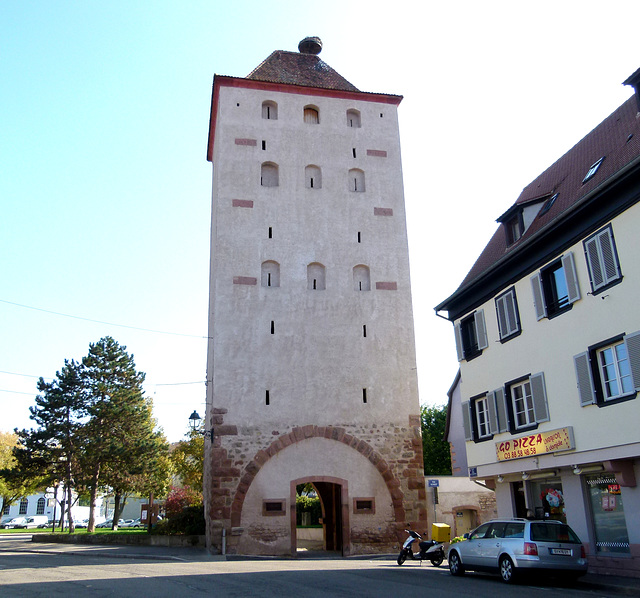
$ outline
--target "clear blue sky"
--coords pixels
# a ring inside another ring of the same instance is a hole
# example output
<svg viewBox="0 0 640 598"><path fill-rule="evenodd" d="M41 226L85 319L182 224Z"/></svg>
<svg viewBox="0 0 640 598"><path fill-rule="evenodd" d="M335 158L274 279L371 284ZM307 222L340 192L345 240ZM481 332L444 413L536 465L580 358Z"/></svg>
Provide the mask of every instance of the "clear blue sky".
<svg viewBox="0 0 640 598"><path fill-rule="evenodd" d="M244 77L275 49L296 51L299 39L318 34L324 42L322 58L361 90L405 95L400 114L421 403L442 404L457 368L451 325L433 316L433 307L456 288L495 229L495 219L515 201L520 190L633 93L620 83L640 66L637 36L640 2L613 1L513 2L398 2L391 4L328 0L318 3L276 0L269 11L259 1L72 1L2 0L0 8L0 431L30 426L28 407L34 403L36 377L52 378L67 358L81 359L96 340L110 334L134 354L138 368L147 374L146 391L154 398L155 414L171 441L182 437L193 408L204 415L211 176L206 150L213 73ZM147 332L126 326L176 333Z"/></svg>

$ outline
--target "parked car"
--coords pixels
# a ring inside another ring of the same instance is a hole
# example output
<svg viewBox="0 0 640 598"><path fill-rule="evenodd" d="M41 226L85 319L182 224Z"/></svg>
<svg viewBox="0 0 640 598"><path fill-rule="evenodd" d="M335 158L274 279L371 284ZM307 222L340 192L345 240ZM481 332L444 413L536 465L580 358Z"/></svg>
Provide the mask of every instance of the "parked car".
<svg viewBox="0 0 640 598"><path fill-rule="evenodd" d="M15 517L3 523L0 527L6 529L10 529L24 527L26 526L26 516L21 516L19 517Z"/></svg>
<svg viewBox="0 0 640 598"><path fill-rule="evenodd" d="M113 519L109 519L95 526L97 528L112 528L113 523ZM120 526L124 523L124 519L119 519L118 522L118 526Z"/></svg>
<svg viewBox="0 0 640 598"><path fill-rule="evenodd" d="M140 518L136 519L129 519L125 520L125 522L121 524L119 524L119 527L126 528L137 528L141 527L141 525Z"/></svg>
<svg viewBox="0 0 640 598"><path fill-rule="evenodd" d="M0 528L4 528L5 524L11 521L14 518L10 515L5 515L0 518Z"/></svg>
<svg viewBox="0 0 640 598"><path fill-rule="evenodd" d="M42 528L46 526L49 520L46 515L35 515L26 517L23 522L14 525L15 528L29 528L27 529L36 528Z"/></svg>
<svg viewBox="0 0 640 598"><path fill-rule="evenodd" d="M481 525L469 534L465 534L465 540L451 545L448 554L449 569L452 575L458 576L469 570L499 573L504 582L511 583L520 573L542 571L575 579L587 573L587 561L584 546L573 530L566 524L552 520L503 519L488 522Z"/></svg>

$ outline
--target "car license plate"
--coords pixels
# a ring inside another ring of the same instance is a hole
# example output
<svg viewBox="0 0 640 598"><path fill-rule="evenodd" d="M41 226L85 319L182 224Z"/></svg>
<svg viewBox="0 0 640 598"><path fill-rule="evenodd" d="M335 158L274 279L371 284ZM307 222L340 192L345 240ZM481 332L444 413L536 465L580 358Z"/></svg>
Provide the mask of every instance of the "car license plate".
<svg viewBox="0 0 640 598"><path fill-rule="evenodd" d="M569 549L565 549L553 548L549 550L552 555L571 556L572 551Z"/></svg>

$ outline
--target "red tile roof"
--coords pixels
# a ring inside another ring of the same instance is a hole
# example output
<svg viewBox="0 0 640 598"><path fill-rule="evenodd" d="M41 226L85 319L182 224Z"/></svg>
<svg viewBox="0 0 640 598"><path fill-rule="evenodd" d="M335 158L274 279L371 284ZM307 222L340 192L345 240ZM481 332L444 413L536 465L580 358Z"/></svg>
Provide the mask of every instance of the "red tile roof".
<svg viewBox="0 0 640 598"><path fill-rule="evenodd" d="M249 79L282 84L288 84L345 91L360 91L316 55L284 51L275 51L245 78Z"/></svg>
<svg viewBox="0 0 640 598"><path fill-rule="evenodd" d="M594 190L604 185L622 169L640 156L640 119L636 116L638 112L635 97L631 97L621 106L563 156L533 181L525 187L517 200L515 205L521 205L536 199L558 194L557 199L549 211L536 217L520 239L509 247L506 243L506 235L501 225L497 230L455 293L463 292L464 288L483 276L501 259L517 251L539 232L567 215L571 208L579 203ZM603 156L603 161L595 175L583 184L583 180L592 165Z"/></svg>

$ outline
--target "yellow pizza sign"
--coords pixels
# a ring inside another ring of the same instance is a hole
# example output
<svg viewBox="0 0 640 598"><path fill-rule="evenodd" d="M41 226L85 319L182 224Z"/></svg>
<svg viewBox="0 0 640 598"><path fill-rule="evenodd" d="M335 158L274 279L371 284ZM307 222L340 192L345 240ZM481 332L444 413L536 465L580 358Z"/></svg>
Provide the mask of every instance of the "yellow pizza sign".
<svg viewBox="0 0 640 598"><path fill-rule="evenodd" d="M496 443L496 451L498 461L503 461L534 456L555 452L571 450L575 448L572 426L562 428L550 431L537 433Z"/></svg>

